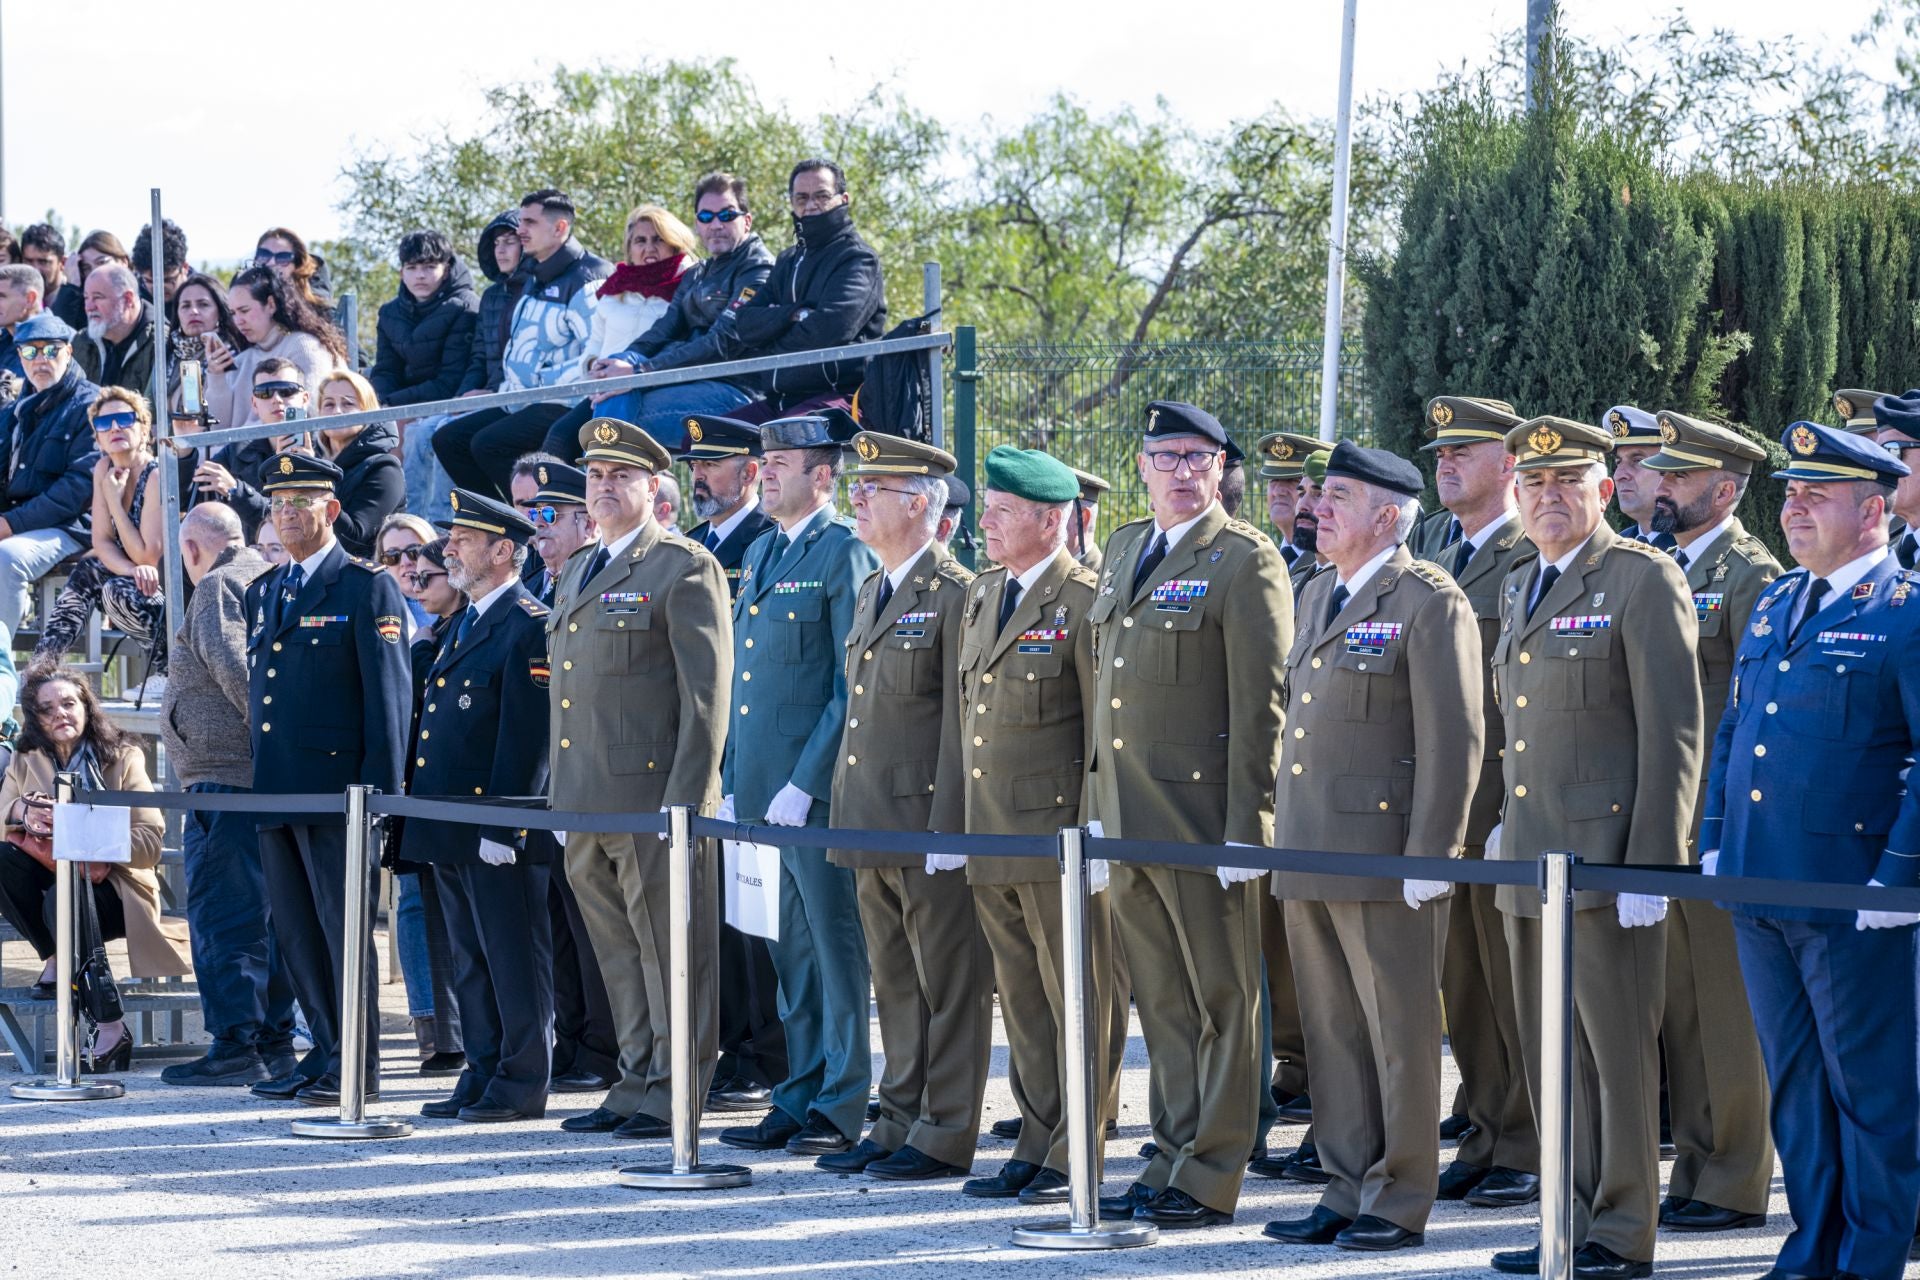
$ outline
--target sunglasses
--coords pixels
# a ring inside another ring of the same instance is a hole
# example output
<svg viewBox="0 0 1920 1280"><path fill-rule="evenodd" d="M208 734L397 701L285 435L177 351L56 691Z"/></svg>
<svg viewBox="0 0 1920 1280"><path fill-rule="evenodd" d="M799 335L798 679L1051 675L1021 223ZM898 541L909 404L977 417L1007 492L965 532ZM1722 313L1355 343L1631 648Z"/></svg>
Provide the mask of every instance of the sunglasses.
<svg viewBox="0 0 1920 1280"><path fill-rule="evenodd" d="M746 215L744 210L730 208L718 211L710 210L702 210L697 212L696 217L698 222L706 224L718 221L724 224L728 224Z"/></svg>
<svg viewBox="0 0 1920 1280"><path fill-rule="evenodd" d="M1903 452L1920 449L1920 440L1897 440L1884 442L1881 446L1885 451L1897 458Z"/></svg>
<svg viewBox="0 0 1920 1280"><path fill-rule="evenodd" d="M391 567L398 565L403 558L408 561L416 561L423 553L422 546L415 545L396 550L382 551L377 555L378 562L384 566Z"/></svg>
<svg viewBox="0 0 1920 1280"><path fill-rule="evenodd" d="M255 399L266 399L291 400L305 392L305 388L300 384L287 382L269 382L255 385L251 391Z"/></svg>
<svg viewBox="0 0 1920 1280"><path fill-rule="evenodd" d="M437 579L444 578L448 576L445 572L417 572L406 575L408 579L416 589L422 588Z"/></svg>
<svg viewBox="0 0 1920 1280"><path fill-rule="evenodd" d="M60 352L68 347L68 343L61 341L45 341L38 343L27 343L19 344L16 349L24 361L31 361L55 358Z"/></svg>
<svg viewBox="0 0 1920 1280"><path fill-rule="evenodd" d="M263 248L257 249L254 261L256 265L291 265L295 260L296 254L291 251L272 251Z"/></svg>
<svg viewBox="0 0 1920 1280"><path fill-rule="evenodd" d="M93 422L94 431L102 432L114 429L132 427L140 421L138 415L130 411L97 414Z"/></svg>

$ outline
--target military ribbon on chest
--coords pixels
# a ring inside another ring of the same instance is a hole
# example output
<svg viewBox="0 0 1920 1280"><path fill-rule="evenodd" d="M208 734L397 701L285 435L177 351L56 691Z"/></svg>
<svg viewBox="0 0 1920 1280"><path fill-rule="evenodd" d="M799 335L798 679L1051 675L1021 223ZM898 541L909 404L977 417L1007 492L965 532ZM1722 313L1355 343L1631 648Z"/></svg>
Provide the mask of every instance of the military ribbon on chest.
<svg viewBox="0 0 1920 1280"><path fill-rule="evenodd" d="M1552 632L1560 635L1581 636L1590 635L1598 630L1611 628L1612 615L1564 615L1551 620L1549 625Z"/></svg>
<svg viewBox="0 0 1920 1280"><path fill-rule="evenodd" d="M1697 592L1692 595L1697 618L1703 621L1711 614L1724 611L1724 593L1703 593Z"/></svg>
<svg viewBox="0 0 1920 1280"><path fill-rule="evenodd" d="M775 594L790 594L810 590L817 590L822 589L824 585L823 581L789 580L776 583L771 590Z"/></svg>
<svg viewBox="0 0 1920 1280"><path fill-rule="evenodd" d="M1066 628L1055 627L1051 628L1037 628L1024 631L1016 638L1016 653L1045 655L1053 653L1053 642L1067 640L1069 633Z"/></svg>
<svg viewBox="0 0 1920 1280"><path fill-rule="evenodd" d="M1371 622L1357 624L1348 628L1345 633L1344 639L1346 651L1374 656L1384 655L1386 644L1400 638L1403 632L1404 624L1397 622Z"/></svg>
<svg viewBox="0 0 1920 1280"><path fill-rule="evenodd" d="M1830 631L1818 633L1815 643L1820 645L1842 643L1884 643L1887 639L1886 634L1881 634Z"/></svg>
<svg viewBox="0 0 1920 1280"><path fill-rule="evenodd" d="M639 606L650 602L650 593L642 592L609 592L600 594L600 601L605 612L611 614L630 614L638 612Z"/></svg>
<svg viewBox="0 0 1920 1280"><path fill-rule="evenodd" d="M349 621L348 615L306 615L299 618L296 626L303 628L323 627L331 624L342 623Z"/></svg>
<svg viewBox="0 0 1920 1280"><path fill-rule="evenodd" d="M909 612L901 614L896 621L894 633L895 638L920 638L926 635L925 624L938 618L938 610Z"/></svg>
<svg viewBox="0 0 1920 1280"><path fill-rule="evenodd" d="M1202 599L1207 593L1209 582L1203 579L1169 580L1156 586L1150 596L1151 601L1157 610L1173 612L1189 612L1193 602Z"/></svg>

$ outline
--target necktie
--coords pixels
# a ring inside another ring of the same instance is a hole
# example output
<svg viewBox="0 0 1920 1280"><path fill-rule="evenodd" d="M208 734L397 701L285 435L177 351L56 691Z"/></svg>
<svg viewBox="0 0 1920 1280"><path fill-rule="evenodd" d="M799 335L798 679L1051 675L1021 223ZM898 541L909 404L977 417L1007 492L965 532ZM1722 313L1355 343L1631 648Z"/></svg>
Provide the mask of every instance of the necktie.
<svg viewBox="0 0 1920 1280"><path fill-rule="evenodd" d="M1344 585L1336 585L1330 596L1328 609L1323 627L1331 625L1334 620L1339 614L1351 596L1348 590Z"/></svg>
<svg viewBox="0 0 1920 1280"><path fill-rule="evenodd" d="M588 569L580 581L581 587L590 582L610 563L610 554L606 545L602 544L589 563Z"/></svg>
<svg viewBox="0 0 1920 1280"><path fill-rule="evenodd" d="M1132 588L1133 593L1137 594L1142 585L1150 578L1164 560L1168 552L1168 547L1164 531L1159 530L1139 564L1133 579Z"/></svg>
<svg viewBox="0 0 1920 1280"><path fill-rule="evenodd" d="M453 646L457 650L469 633L478 616L477 606L470 604L463 613L456 627L453 639Z"/></svg>
<svg viewBox="0 0 1920 1280"><path fill-rule="evenodd" d="M1902 537L1897 545L1896 554L1901 566L1906 569L1912 569L1915 565L1916 559L1920 557L1920 542L1912 531L1908 531Z"/></svg>
<svg viewBox="0 0 1920 1280"><path fill-rule="evenodd" d="M542 604L552 606L555 580L550 570L543 569L539 578L535 594Z"/></svg>
<svg viewBox="0 0 1920 1280"><path fill-rule="evenodd" d="M1690 561L1685 551L1677 545L1670 550L1670 554L1683 571L1690 567Z"/></svg>
<svg viewBox="0 0 1920 1280"><path fill-rule="evenodd" d="M1003 632L1015 611L1022 592L1021 586L1017 579L1009 577L1005 583L998 621L998 630Z"/></svg>
<svg viewBox="0 0 1920 1280"><path fill-rule="evenodd" d="M717 552L719 546L722 541L715 528L710 525L703 538L704 543L708 550Z"/></svg>
<svg viewBox="0 0 1920 1280"><path fill-rule="evenodd" d="M1477 546L1471 541L1463 537L1456 543L1455 560L1452 572L1456 578L1467 568L1477 551Z"/></svg>
<svg viewBox="0 0 1920 1280"><path fill-rule="evenodd" d="M876 618L883 615L886 610L894 592L891 576L883 573L876 604Z"/></svg>
<svg viewBox="0 0 1920 1280"><path fill-rule="evenodd" d="M1561 575L1561 570L1556 566L1549 565L1539 573L1536 589L1527 607L1527 618L1530 620L1539 604L1543 601Z"/></svg>
<svg viewBox="0 0 1920 1280"><path fill-rule="evenodd" d="M1671 553L1677 546L1677 541L1673 534L1648 531L1642 534L1641 539L1656 548Z"/></svg>
<svg viewBox="0 0 1920 1280"><path fill-rule="evenodd" d="M1788 643L1793 644L1801 630L1821 609L1823 600L1830 590L1830 584L1825 578L1812 580L1807 590L1803 612L1789 634Z"/></svg>
<svg viewBox="0 0 1920 1280"><path fill-rule="evenodd" d="M1464 536L1463 524L1456 518L1450 521L1444 546L1450 546L1461 541Z"/></svg>
<svg viewBox="0 0 1920 1280"><path fill-rule="evenodd" d="M277 630L291 610L304 581L304 568L296 563L289 566L283 579L275 613L275 629Z"/></svg>
<svg viewBox="0 0 1920 1280"><path fill-rule="evenodd" d="M1281 551L1286 564L1290 568L1294 565L1302 553L1300 549L1289 543L1282 546Z"/></svg>

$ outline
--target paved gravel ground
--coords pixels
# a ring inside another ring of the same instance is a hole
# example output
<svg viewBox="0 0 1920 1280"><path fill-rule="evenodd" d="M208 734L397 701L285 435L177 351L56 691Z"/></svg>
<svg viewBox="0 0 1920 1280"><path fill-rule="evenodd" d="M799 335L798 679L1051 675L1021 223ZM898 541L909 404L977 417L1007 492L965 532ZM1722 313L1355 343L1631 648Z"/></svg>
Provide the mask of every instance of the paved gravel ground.
<svg viewBox="0 0 1920 1280"><path fill-rule="evenodd" d="M370 1111L415 1120L415 1135L395 1141L336 1143L290 1137L287 1120L310 1110L253 1099L242 1091L168 1088L149 1064L124 1075L126 1098L95 1103L0 1103L0 1265L17 1277L193 1277L640 1276L783 1276L817 1271L846 1277L1086 1275L1365 1277L1482 1274L1491 1251L1530 1244L1536 1223L1530 1212L1437 1207L1424 1248L1377 1256L1278 1246L1259 1236L1266 1220L1305 1214L1317 1200L1314 1188L1250 1178L1232 1226L1164 1235L1150 1248L1092 1254L1043 1253L1009 1246L1010 1228L1050 1214L1013 1204L967 1199L952 1181L906 1187L821 1173L794 1156L729 1151L712 1138L733 1117L705 1117L703 1156L751 1165L754 1183L735 1190L668 1193L622 1189L612 1175L622 1163L665 1159L666 1144L560 1133L557 1120L598 1104L598 1095L559 1096L547 1120L486 1127L419 1119L418 1105L443 1095L449 1082L417 1077L400 987L383 986L385 1095ZM1693 1239L1662 1234L1658 1273L1692 1278L1757 1276L1767 1270L1788 1221L1777 1181L1770 1227ZM1109 1145L1108 1186L1116 1191L1142 1168L1147 1076L1137 1033L1126 1070L1120 1138ZM1005 1043L996 1026L996 1055L986 1121L1015 1114L1005 1075ZM989 1138L982 1141L975 1172L992 1173L1012 1146ZM1282 1128L1275 1135L1289 1147L1301 1131Z"/></svg>

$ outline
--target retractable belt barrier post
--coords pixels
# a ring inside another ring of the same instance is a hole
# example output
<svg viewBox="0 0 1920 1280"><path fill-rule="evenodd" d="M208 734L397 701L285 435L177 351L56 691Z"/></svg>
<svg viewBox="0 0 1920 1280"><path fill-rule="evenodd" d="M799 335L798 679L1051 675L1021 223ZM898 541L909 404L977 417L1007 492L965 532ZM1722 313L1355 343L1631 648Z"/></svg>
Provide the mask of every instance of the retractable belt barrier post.
<svg viewBox="0 0 1920 1280"><path fill-rule="evenodd" d="M119 1082L108 1079L80 1080L80 1029L73 998L76 963L75 927L80 891L91 892L91 883L81 887L79 868L74 862L55 859L55 971L56 1073L53 1079L40 1078L12 1086L11 1097L23 1100L63 1101L100 1100L122 1097L125 1091ZM73 799L73 774L56 774L56 799L63 804Z"/></svg>
<svg viewBox="0 0 1920 1280"><path fill-rule="evenodd" d="M365 1063L367 1018L365 961L370 937L370 821L367 810L368 786L349 786L346 797L345 920L342 955L340 1114L335 1120L294 1120L289 1127L296 1136L329 1139L383 1139L409 1136L414 1130L410 1123L398 1120L368 1120L364 1113L366 1080Z"/></svg>
<svg viewBox="0 0 1920 1280"><path fill-rule="evenodd" d="M1572 886L1573 854L1561 850L1541 855L1542 922L1540 967L1541 1097L1539 1135L1541 1146L1540 1274L1543 1280L1572 1280L1573 1231L1573 954L1574 896Z"/></svg>
<svg viewBox="0 0 1920 1280"><path fill-rule="evenodd" d="M698 1155L697 1065L695 1058L691 943L694 861L690 808L677 805L669 810L670 906L670 962L669 985L671 1052L671 1165L633 1165L619 1170L620 1185L650 1189L714 1189L747 1185L752 1172L744 1166L729 1164L700 1166Z"/></svg>

